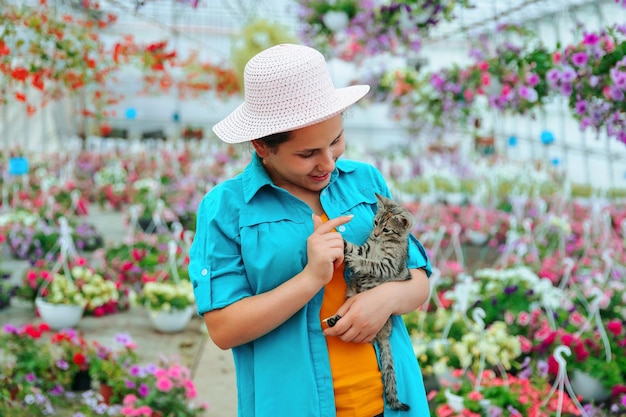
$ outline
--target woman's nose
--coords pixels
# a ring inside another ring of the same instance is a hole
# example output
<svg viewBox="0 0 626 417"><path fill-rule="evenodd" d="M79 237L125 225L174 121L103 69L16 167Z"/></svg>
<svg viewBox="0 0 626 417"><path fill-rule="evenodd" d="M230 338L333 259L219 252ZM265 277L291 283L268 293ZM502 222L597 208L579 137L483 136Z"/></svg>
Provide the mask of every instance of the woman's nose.
<svg viewBox="0 0 626 417"><path fill-rule="evenodd" d="M336 160L331 150L327 150L329 151L324 152L321 159L319 164L323 171L329 172L333 170L334 170L335 164L335 160Z"/></svg>

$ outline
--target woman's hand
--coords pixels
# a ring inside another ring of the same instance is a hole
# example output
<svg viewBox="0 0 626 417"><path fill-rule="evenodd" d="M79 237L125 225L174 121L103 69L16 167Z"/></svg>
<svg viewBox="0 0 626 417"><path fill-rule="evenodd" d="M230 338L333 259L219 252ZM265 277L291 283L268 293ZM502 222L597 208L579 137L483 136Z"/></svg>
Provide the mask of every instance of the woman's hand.
<svg viewBox="0 0 626 417"><path fill-rule="evenodd" d="M386 290L383 286L379 286L355 295L347 299L337 312L341 317L333 327L324 330L325 336L334 336L338 337L345 342L364 343L371 342L393 312L386 294Z"/></svg>
<svg viewBox="0 0 626 417"><path fill-rule="evenodd" d="M324 330L324 335L340 337L344 342L351 342L360 343L371 342L391 315L402 315L419 308L427 299L430 289L430 284L424 270L420 269L411 269L411 280L386 282L376 287L353 296L347 299L337 312L341 317L333 327Z"/></svg>
<svg viewBox="0 0 626 417"><path fill-rule="evenodd" d="M308 269L312 276L319 280L319 284L322 286L326 285L332 278L334 269L343 262L344 252L344 243L342 235L334 230L337 227L350 221L353 216L340 216L323 223L319 216L313 215L314 232L308 237L307 246L308 263L304 270Z"/></svg>

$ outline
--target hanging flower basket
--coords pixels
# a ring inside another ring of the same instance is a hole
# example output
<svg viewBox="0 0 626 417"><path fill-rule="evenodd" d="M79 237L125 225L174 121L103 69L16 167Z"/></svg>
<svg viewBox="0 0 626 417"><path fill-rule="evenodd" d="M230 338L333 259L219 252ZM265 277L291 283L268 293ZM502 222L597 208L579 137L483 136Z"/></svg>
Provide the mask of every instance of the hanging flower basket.
<svg viewBox="0 0 626 417"><path fill-rule="evenodd" d="M174 333L183 331L191 319L194 312L194 307L191 306L181 310L173 310L167 311L163 310L157 311L150 311L149 316L151 322L153 326L157 331L165 333Z"/></svg>
<svg viewBox="0 0 626 417"><path fill-rule="evenodd" d="M475 230L468 229L464 232L469 242L470 243L475 246L481 246L488 242L489 236L486 232Z"/></svg>
<svg viewBox="0 0 626 417"><path fill-rule="evenodd" d="M84 306L79 305L61 304L53 304L45 301L40 297L36 297L35 304L40 315L43 321L47 322L51 328L56 330L64 328L70 328L75 326L79 322L83 315L84 311Z"/></svg>
<svg viewBox="0 0 626 417"><path fill-rule="evenodd" d="M609 390L605 388L599 379L585 372L575 370L572 372L571 385L575 393L581 397L584 401L595 402L600 402L608 399L611 394Z"/></svg>

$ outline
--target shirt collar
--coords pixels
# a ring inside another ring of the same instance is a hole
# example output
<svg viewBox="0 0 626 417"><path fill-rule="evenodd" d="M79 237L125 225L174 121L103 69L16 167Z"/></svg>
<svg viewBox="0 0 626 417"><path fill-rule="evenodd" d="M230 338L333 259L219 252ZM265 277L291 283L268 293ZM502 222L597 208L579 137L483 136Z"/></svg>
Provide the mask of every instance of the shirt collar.
<svg viewBox="0 0 626 417"><path fill-rule="evenodd" d="M243 188L245 203L249 203L259 190L265 186L276 187L263 166L262 161L256 152L254 152L251 161L242 174ZM338 176L340 171L345 172L349 172L354 170L354 166L343 166L341 159L338 160L334 170L331 174L331 179L329 185L335 182Z"/></svg>

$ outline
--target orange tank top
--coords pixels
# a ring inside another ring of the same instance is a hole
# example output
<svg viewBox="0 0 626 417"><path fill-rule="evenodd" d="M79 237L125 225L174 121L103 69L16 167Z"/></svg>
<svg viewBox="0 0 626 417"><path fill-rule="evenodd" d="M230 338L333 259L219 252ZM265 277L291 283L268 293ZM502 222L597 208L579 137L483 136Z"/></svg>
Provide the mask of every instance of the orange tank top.
<svg viewBox="0 0 626 417"><path fill-rule="evenodd" d="M368 343L346 343L337 337L326 337L327 342L334 388L337 417L372 417L383 412L384 407L383 396L383 385L374 346ZM344 277L344 263L335 269L332 280L326 285L320 315L321 320L334 315L339 308L344 303L347 286ZM328 217L323 215L322 220L327 221Z"/></svg>

